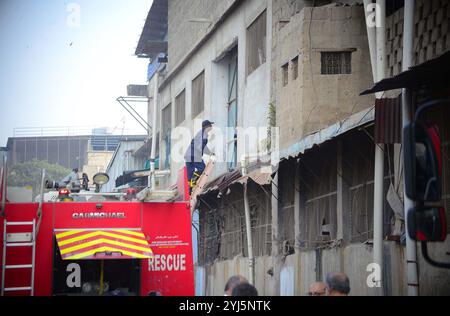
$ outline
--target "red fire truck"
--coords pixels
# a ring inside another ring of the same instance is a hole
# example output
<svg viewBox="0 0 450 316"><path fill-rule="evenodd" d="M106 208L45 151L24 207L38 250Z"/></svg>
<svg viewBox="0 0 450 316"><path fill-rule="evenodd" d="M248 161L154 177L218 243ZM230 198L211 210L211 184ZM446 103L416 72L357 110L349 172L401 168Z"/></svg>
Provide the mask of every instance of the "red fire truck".
<svg viewBox="0 0 450 316"><path fill-rule="evenodd" d="M184 194L187 190L186 171L182 170L178 188L180 200L175 202L139 202L135 201L113 202L109 201L93 202L64 202L14 203L5 201L5 188L1 189L4 208L0 218L0 234L2 249L0 260L2 268L2 295L70 296L89 295L136 295L189 296L194 295L194 273L192 249L191 216L188 198Z"/></svg>

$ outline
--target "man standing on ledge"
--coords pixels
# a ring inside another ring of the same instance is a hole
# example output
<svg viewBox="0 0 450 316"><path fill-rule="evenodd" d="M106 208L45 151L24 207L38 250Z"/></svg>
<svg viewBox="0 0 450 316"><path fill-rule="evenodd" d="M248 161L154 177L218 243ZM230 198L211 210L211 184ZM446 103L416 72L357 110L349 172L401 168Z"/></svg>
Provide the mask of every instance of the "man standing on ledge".
<svg viewBox="0 0 450 316"><path fill-rule="evenodd" d="M202 121L202 130L198 132L191 142L186 152L184 157L186 162L188 183L189 184L190 194L192 193L192 189L196 184L196 182L203 172L206 166L203 160L203 154L214 155L207 146L208 140L208 134L212 129L212 125L215 123L208 120Z"/></svg>

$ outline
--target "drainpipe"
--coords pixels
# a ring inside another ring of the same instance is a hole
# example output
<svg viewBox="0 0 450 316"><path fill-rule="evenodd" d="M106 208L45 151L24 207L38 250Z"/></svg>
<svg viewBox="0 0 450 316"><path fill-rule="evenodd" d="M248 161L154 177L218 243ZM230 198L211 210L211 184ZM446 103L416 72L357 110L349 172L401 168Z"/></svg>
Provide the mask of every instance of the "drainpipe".
<svg viewBox="0 0 450 316"><path fill-rule="evenodd" d="M158 70L155 74L154 98L153 107L153 111L152 134L152 141L150 161L150 176L149 181L150 179L148 186L149 186L151 190L155 190L155 167L156 145L156 139L157 135L156 131L157 121L157 116L158 94L158 87L159 75Z"/></svg>
<svg viewBox="0 0 450 316"><path fill-rule="evenodd" d="M403 59L402 70L405 71L409 69L409 67L413 66L413 58L414 16L414 0L405 1L404 12L403 50ZM405 225L406 231L406 251L408 296L419 296L419 286L417 260L416 242L409 238L408 229L407 225ZM412 105L412 95L410 89L403 89L402 94L402 122L404 127L411 122L412 112L411 113ZM404 203L405 219L407 218L407 214L414 206L414 202L406 196L405 180L404 182Z"/></svg>
<svg viewBox="0 0 450 316"><path fill-rule="evenodd" d="M383 258L382 253L383 246L382 245L383 240L382 236L383 224L382 202L381 205L381 213L380 210L380 205L379 201L383 199L379 192L383 193L383 187L379 187L375 186L374 189L374 211L374 242L373 247L374 247L373 262L379 264L381 272L382 272L382 262ZM364 0L364 9L366 21L366 26L369 48L373 79L374 83L377 82L378 73L377 60L377 37L377 30L376 26L371 25L370 15L372 15L373 11L368 11L373 5L372 0ZM384 161L384 156L376 143L375 148L375 176L379 176L375 179L375 183L380 184L380 174L381 176L381 185L383 185ZM375 280L381 287L380 295L383 291L381 279ZM376 16L381 13L375 12ZM376 18L375 22L379 22ZM380 272L380 278L382 275Z"/></svg>
<svg viewBox="0 0 450 316"><path fill-rule="evenodd" d="M247 188L248 181L245 181L243 185L245 218L246 228L247 246L248 252L249 274L249 280L250 284L254 285L254 275L255 277L254 270L254 263L253 248L252 239L251 226L250 209L248 199L248 186ZM242 161L242 175L245 176L247 175L246 169L246 165L245 161Z"/></svg>
<svg viewBox="0 0 450 316"><path fill-rule="evenodd" d="M382 278L383 274L383 230L384 180L384 144L375 144L375 159L374 182L374 220L373 247L374 263L379 264L380 272L375 280L377 286L380 290L380 295L384 295ZM386 13L385 0L377 0L376 5L377 10L380 10L377 13L376 38L376 79L379 81L385 78L386 66L386 29L385 22ZM377 94L376 99L381 98L382 94Z"/></svg>
<svg viewBox="0 0 450 316"><path fill-rule="evenodd" d="M271 224L272 238L271 251L271 255L274 261L274 283L275 289L274 293L279 293L275 295L280 295L280 261L278 260L280 255L279 222L279 203L278 199L279 193L279 171L280 167L278 165L278 170L276 171L271 184L271 218L272 216Z"/></svg>

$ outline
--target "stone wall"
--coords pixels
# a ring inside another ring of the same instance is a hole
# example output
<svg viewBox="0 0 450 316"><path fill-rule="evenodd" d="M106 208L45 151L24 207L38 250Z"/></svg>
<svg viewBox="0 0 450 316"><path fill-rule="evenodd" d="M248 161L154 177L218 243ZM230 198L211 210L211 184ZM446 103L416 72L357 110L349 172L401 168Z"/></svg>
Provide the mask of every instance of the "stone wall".
<svg viewBox="0 0 450 316"><path fill-rule="evenodd" d="M168 5L168 49L169 61L168 65L169 71L175 67L192 49L211 28L211 27L226 11L236 0L169 0Z"/></svg>
<svg viewBox="0 0 450 316"><path fill-rule="evenodd" d="M350 296L371 296L380 295L380 289L368 286L367 280L371 272L366 270L373 258L373 247L369 244L352 244L345 247L340 247L315 251L301 252L285 257L271 257L267 256L255 258L255 285L260 295L272 296L276 295L293 296L305 296L308 292L309 285L317 280L324 280L327 273L339 271L345 272L349 276L351 291ZM238 273L248 278L248 260L244 257L236 257L232 260L222 261L206 266L196 268L197 275L196 282L197 288L202 290L195 295L223 295L224 286L229 277ZM385 266L384 275L384 295L395 296L407 295L405 253L405 248L396 242L384 241ZM418 251L420 294L424 296L437 295L450 295L448 270L435 268L424 262L419 249ZM444 260L445 249L449 246L450 240L435 247L430 251L430 255L439 260ZM201 274L197 273L201 270Z"/></svg>
<svg viewBox="0 0 450 316"><path fill-rule="evenodd" d="M280 30L275 51L276 58L271 67L275 69L276 83L275 101L277 108L277 122L280 127L281 149L285 148L312 133L346 118L352 114L374 105L373 96L359 97L359 93L373 85L363 6L358 5L350 6L340 6L331 4L325 6L312 8L307 7L291 18L289 23ZM321 75L321 52L351 51L351 74ZM282 65L289 65L289 79L285 87L282 82ZM293 78L292 60L298 56L298 78Z"/></svg>
<svg viewBox="0 0 450 316"><path fill-rule="evenodd" d="M415 2L414 23L414 43L413 41L414 55L413 64L419 64L436 57L450 49L450 3L447 1L431 0L418 0ZM386 27L387 47L386 45L388 67L386 75L390 77L399 74L402 70L404 12L403 8L386 18Z"/></svg>

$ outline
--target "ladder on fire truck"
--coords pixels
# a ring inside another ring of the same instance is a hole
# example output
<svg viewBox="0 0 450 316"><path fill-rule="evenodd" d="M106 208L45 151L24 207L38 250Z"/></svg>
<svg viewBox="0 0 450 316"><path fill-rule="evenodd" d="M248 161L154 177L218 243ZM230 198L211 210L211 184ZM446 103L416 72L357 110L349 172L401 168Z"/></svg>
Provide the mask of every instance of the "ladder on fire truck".
<svg viewBox="0 0 450 316"><path fill-rule="evenodd" d="M6 293L28 291L32 297L34 293L35 261L36 255L36 239L38 234L41 221L43 199L44 185L46 170L42 169L40 194L41 198L37 209L36 218L31 221L8 221L5 217L4 222L3 237L2 264L1 297ZM13 270L25 270L30 269L31 271L30 284L23 286L6 287L6 280L7 272ZM8 250L13 249L18 247L31 248L31 263L8 264ZM6 179L7 175L6 158L4 158L1 170L0 182L1 184L1 211L0 216L5 216L6 194L6 189L7 183ZM9 232L9 227L31 227L31 231L17 232L15 229L14 232Z"/></svg>
<svg viewBox="0 0 450 316"><path fill-rule="evenodd" d="M7 292L29 291L32 297L34 293L35 259L36 249L36 220L34 219L30 222L15 222L4 220L3 245L2 275L1 294L3 297ZM12 287L5 287L7 272L8 271L17 269L25 270L26 269L31 269L31 281L29 285ZM7 264L8 256L8 248L24 247L31 248L31 263L11 264ZM26 227L32 227L32 232L8 232L8 228L16 226Z"/></svg>
<svg viewBox="0 0 450 316"><path fill-rule="evenodd" d="M195 208L197 204L197 200L198 196L202 193L207 183L207 181L215 165L216 161L216 160L215 156L211 156L209 161L205 168L205 169L197 181L197 182L191 194L190 198L191 218L192 218Z"/></svg>

